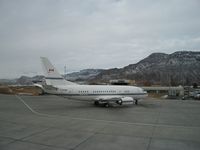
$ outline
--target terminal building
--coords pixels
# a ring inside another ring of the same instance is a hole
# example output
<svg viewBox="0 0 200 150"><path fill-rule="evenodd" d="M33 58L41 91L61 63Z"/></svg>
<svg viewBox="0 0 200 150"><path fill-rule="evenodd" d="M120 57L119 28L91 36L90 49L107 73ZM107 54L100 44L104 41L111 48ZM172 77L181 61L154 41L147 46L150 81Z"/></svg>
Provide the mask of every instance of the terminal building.
<svg viewBox="0 0 200 150"><path fill-rule="evenodd" d="M142 88L150 94L164 95L168 95L169 98L180 98L184 97L184 87L182 86L178 86L174 87L170 86L142 86L144 87L140 87ZM117 79L115 80L111 80L109 81L111 85L135 85L135 80L129 80L121 79Z"/></svg>
<svg viewBox="0 0 200 150"><path fill-rule="evenodd" d="M152 93L159 94L163 94L164 96L164 94L168 95L169 98L175 98L180 97L180 98L184 97L184 87L182 86L173 87L169 86L170 87L165 86L167 87L161 86L153 86L145 87L147 86L141 88L145 89L144 90L151 94Z"/></svg>

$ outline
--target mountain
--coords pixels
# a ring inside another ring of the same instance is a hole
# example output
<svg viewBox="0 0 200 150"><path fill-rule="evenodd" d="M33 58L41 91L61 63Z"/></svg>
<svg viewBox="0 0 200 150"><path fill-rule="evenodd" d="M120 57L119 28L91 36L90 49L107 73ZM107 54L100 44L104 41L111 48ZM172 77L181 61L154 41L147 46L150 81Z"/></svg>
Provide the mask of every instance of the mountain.
<svg viewBox="0 0 200 150"><path fill-rule="evenodd" d="M15 85L16 84L16 80L18 79L0 79L0 85Z"/></svg>
<svg viewBox="0 0 200 150"><path fill-rule="evenodd" d="M92 79L98 75L101 71L104 71L101 69L84 69L86 70L81 70L81 71L68 74L64 75L64 78L67 80L75 82L82 82L86 81L87 84L87 81ZM45 77L43 76L36 75L38 76L30 77L26 76L22 76L16 79L0 79L0 84L5 85L33 85L35 83L41 82L43 81Z"/></svg>
<svg viewBox="0 0 200 150"><path fill-rule="evenodd" d="M85 70L81 70L81 71L68 74L64 75L65 79L72 81L84 81L91 80L95 77L104 70L102 69L83 69Z"/></svg>
<svg viewBox="0 0 200 150"><path fill-rule="evenodd" d="M20 85L32 85L37 82L42 82L42 81L44 78L44 76L40 76L39 75L32 77L22 76L16 80L16 83Z"/></svg>
<svg viewBox="0 0 200 150"><path fill-rule="evenodd" d="M191 85L194 83L200 83L200 52L184 51L179 51L171 54L159 53L154 53L139 62L135 64L131 64L123 68L118 69L118 68L111 69L105 70L103 71L90 81L91 82L109 82L109 80L116 79L124 79L135 80L137 84L146 85L158 84L159 85Z"/></svg>
<svg viewBox="0 0 200 150"><path fill-rule="evenodd" d="M200 52L184 51L179 51L171 54L159 53L153 53L144 59L135 64L131 64L122 68L114 68L106 70L100 69L87 69L65 75L63 76L68 80L78 82L82 82L91 84L98 83L109 83L110 80L119 79L123 79L134 80L137 85L165 85L169 86L169 85L173 86L180 85L191 85L194 83L200 84ZM21 76L20 78L11 80L0 79L0 84L10 84L27 85L31 85L36 82L41 82L44 78L44 76L39 76L31 77Z"/></svg>

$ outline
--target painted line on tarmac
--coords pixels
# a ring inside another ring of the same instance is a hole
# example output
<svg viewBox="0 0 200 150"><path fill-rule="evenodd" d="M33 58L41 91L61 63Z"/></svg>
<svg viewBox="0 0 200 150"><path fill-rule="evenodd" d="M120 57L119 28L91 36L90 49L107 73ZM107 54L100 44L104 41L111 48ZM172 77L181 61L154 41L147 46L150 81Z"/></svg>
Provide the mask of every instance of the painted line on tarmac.
<svg viewBox="0 0 200 150"><path fill-rule="evenodd" d="M42 113L40 113L36 111L32 108L30 108L32 107L28 105L20 96L16 95L15 96L29 109L33 114L35 114L36 115L48 117L60 117L56 115L50 115Z"/></svg>
<svg viewBox="0 0 200 150"><path fill-rule="evenodd" d="M43 116L51 118L54 117L58 118L59 117L63 117L76 120L89 121L103 122L106 123L123 124L132 125L145 126L160 127L175 127L190 128L200 128L197 126L188 126L172 125L157 124L141 123L137 123L122 121L107 120L97 119L82 118L76 117L72 117L60 115L53 115L42 113L40 113L36 111L23 100L20 96L16 95L15 94L16 98L17 98L33 113L40 116Z"/></svg>
<svg viewBox="0 0 200 150"><path fill-rule="evenodd" d="M22 98L17 95L15 95L28 109L33 113L37 115L41 115L41 114L32 109Z"/></svg>

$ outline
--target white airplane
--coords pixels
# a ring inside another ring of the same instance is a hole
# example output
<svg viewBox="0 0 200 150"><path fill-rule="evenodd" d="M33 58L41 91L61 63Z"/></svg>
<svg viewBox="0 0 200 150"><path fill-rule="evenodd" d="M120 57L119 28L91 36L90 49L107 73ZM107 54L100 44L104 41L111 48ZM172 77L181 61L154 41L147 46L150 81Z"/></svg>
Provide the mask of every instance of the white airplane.
<svg viewBox="0 0 200 150"><path fill-rule="evenodd" d="M72 99L85 100L89 100L93 101L95 105L98 105L102 104L107 107L108 107L112 104L125 105L129 105L134 103L134 101L136 105L138 104L138 100L146 97L148 93L141 88L133 86L122 86L100 85L79 85L75 83L66 80L59 74L57 70L50 62L47 58L43 57L41 57L42 64L45 75L45 78L46 84L41 86L42 85L36 85L41 87L45 92L50 94L61 95L68 98Z"/></svg>

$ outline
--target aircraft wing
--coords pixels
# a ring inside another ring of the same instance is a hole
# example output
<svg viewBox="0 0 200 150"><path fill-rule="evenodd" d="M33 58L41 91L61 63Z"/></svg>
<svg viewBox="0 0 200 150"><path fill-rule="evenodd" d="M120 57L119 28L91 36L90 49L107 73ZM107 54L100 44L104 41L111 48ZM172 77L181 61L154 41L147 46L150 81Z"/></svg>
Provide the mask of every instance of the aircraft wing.
<svg viewBox="0 0 200 150"><path fill-rule="evenodd" d="M120 99L124 96L117 95L113 96L114 95L108 96L109 95L103 96L103 95L98 97L94 100L106 100L104 101L108 100L107 101L115 99Z"/></svg>
<svg viewBox="0 0 200 150"><path fill-rule="evenodd" d="M95 99L96 102L103 103L116 103L121 105L124 104L133 104L134 100L132 97L126 97L118 95L113 95L115 96L100 96Z"/></svg>

